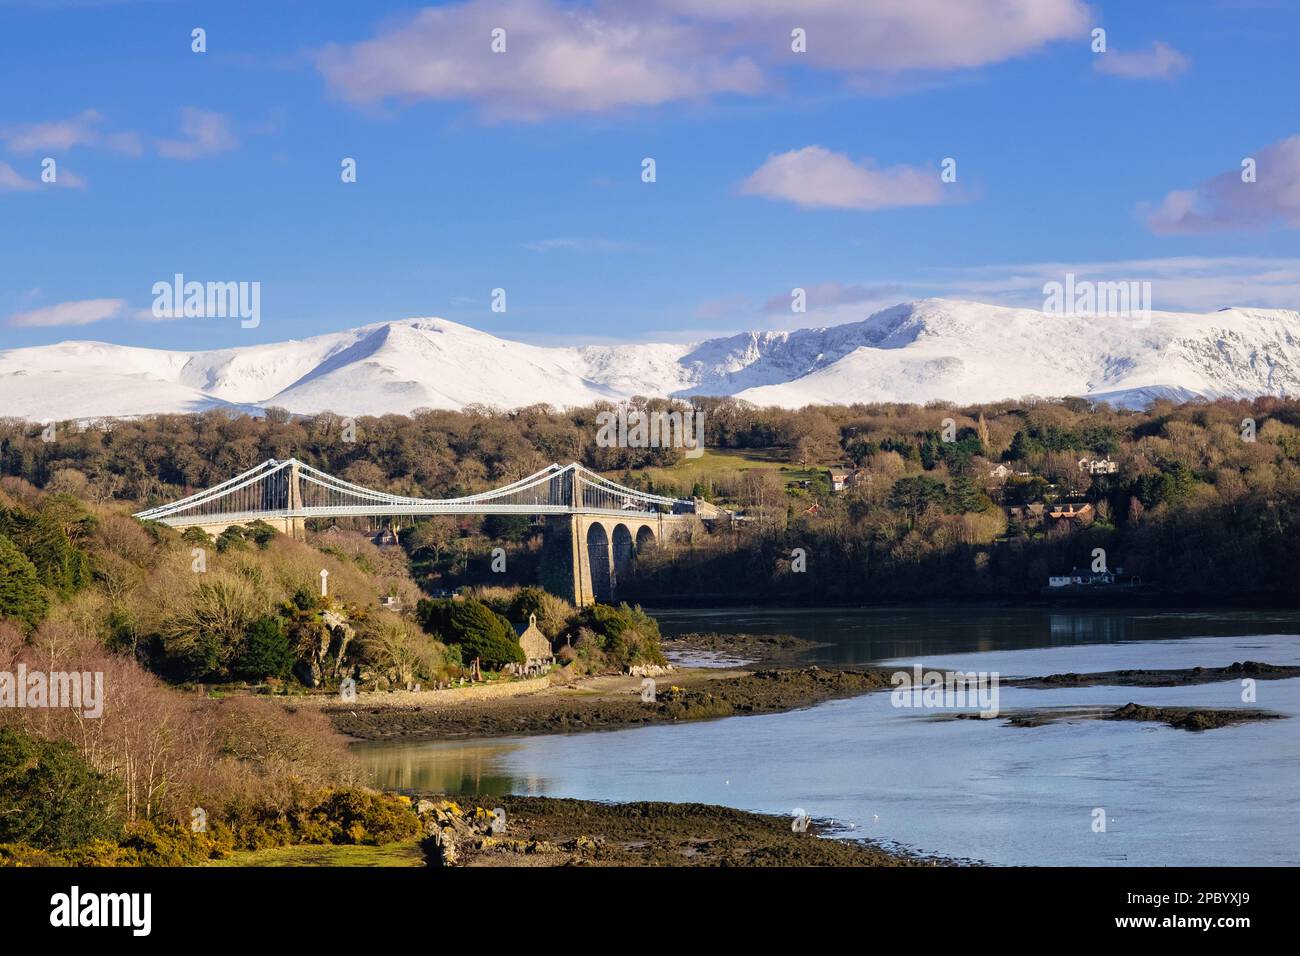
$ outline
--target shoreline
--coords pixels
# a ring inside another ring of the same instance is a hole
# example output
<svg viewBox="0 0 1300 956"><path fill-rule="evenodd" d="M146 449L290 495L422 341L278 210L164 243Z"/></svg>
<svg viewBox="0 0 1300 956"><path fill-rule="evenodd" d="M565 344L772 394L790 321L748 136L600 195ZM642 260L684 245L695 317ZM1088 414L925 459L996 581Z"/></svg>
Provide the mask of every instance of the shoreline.
<svg viewBox="0 0 1300 956"><path fill-rule="evenodd" d="M802 830L792 825L795 818L710 804L634 800L625 802L526 795L452 795L399 787L392 790L419 802L426 835L423 847L429 865L470 866L985 866L984 861L948 858L857 837L831 820L810 820ZM800 709L828 700L892 689L892 670L830 671L812 667L776 669L684 668L661 678L661 692L653 704L640 701L640 676L604 675L552 686L536 692L433 707L403 705L332 711L331 719L358 742L450 741L520 735L590 732L661 723ZM1180 731L1213 731L1251 721L1281 719L1287 715L1257 710L1198 707L1157 707L1131 702L1120 707L1030 708L1001 714L995 723L1025 731L1061 721L1100 720L1125 722L1134 728L1155 722ZM1264 680L1300 677L1300 667L1245 661L1223 667L1057 674L1019 678L1006 682L1026 689L1099 686L1160 687L1200 685L1248 676ZM764 638L762 646L780 653L791 646ZM504 812L506 828L492 831L498 808ZM945 714L935 719L972 719L976 714ZM718 643L706 634L706 649Z"/></svg>
<svg viewBox="0 0 1300 956"><path fill-rule="evenodd" d="M630 675L603 675L553 683L533 681L511 693L511 685L459 691L452 698L447 691L402 692L349 703L315 701L339 732L355 742L456 740L585 732L800 710L827 701L893 689L894 668L828 669L813 666L801 668L731 668L681 667L657 679L652 700L642 700L643 677ZM1300 666L1281 666L1246 660L1225 667L1073 673L1008 679L1005 686L1029 689L1048 689L1123 686L1139 689L1198 685L1244 678L1270 680L1300 677ZM1196 729L1219 727L1250 720L1273 719L1267 711L1195 707L1176 708L1179 714L1159 714L1160 709L1132 702L1168 724L1196 712ZM1046 710L1034 724L1046 722Z"/></svg>
<svg viewBox="0 0 1300 956"><path fill-rule="evenodd" d="M871 600L837 600L827 597L814 600L775 600L765 592L711 593L670 598L654 595L630 596L628 600L639 604L651 615L661 612L705 610L714 608L783 611L912 609L978 608L1040 609L1086 611L1104 609L1167 611L1187 610L1208 611L1246 611L1295 613L1300 607L1300 594L1287 591L1273 591L1256 594L1206 594L1202 592L1100 592L1081 596L1078 592L1056 597L1038 593L1015 595L923 596L903 594L888 595Z"/></svg>
<svg viewBox="0 0 1300 956"><path fill-rule="evenodd" d="M339 732L357 741L458 739L606 730L744 715L785 712L889 687L890 671L879 669L856 671L813 668L758 670L706 668L678 668L657 680L654 701L642 701L642 677L629 675L604 675L555 684L529 693L447 703L433 698L433 691L426 702L328 704L321 708Z"/></svg>
<svg viewBox="0 0 1300 956"><path fill-rule="evenodd" d="M684 867L741 865L748 866L913 867L980 865L977 861L951 859L885 846L873 840L840 836L833 821L760 813L710 804L653 801L611 802L555 797L516 796L486 797L397 790L415 801L425 827L423 846L429 866L507 867L588 866L613 867L662 866Z"/></svg>

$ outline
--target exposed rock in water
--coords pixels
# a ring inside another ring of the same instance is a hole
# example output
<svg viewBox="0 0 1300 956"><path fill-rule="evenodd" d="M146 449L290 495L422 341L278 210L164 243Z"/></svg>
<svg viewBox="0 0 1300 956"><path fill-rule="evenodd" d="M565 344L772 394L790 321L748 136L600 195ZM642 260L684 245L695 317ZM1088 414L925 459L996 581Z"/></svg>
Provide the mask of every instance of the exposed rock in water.
<svg viewBox="0 0 1300 956"><path fill-rule="evenodd" d="M1173 707L1151 707L1130 702L1101 718L1107 720L1124 720L1162 722L1173 728L1194 731L1200 731L1225 727L1235 724L1260 720L1281 719L1284 715L1255 710L1181 708Z"/></svg>

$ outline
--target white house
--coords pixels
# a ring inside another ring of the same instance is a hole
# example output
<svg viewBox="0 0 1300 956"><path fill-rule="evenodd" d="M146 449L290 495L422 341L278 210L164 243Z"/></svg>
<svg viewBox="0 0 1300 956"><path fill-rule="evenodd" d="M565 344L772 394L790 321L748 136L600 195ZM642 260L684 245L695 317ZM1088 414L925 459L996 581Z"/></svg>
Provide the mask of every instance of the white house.
<svg viewBox="0 0 1300 956"><path fill-rule="evenodd" d="M1078 461L1078 467L1081 472L1086 472L1090 474L1113 474L1118 472L1118 463L1107 457L1103 459L1089 459L1085 458Z"/></svg>

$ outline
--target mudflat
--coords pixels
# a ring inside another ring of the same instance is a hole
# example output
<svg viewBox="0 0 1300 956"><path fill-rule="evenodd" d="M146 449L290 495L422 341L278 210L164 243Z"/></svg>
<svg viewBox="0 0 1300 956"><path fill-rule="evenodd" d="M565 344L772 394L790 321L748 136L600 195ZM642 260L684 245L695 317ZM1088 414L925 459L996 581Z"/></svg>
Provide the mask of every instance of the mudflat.
<svg viewBox="0 0 1300 956"><path fill-rule="evenodd" d="M704 668L682 668L656 679L653 699L643 700L644 678L625 675L605 675L557 684L523 695L442 704L430 693L428 703L412 703L408 694L401 705L361 704L330 706L324 710L340 732L361 740L412 738L439 739L571 732L784 711L889 687L891 672L879 669L857 671L811 668L754 671Z"/></svg>
<svg viewBox="0 0 1300 956"><path fill-rule="evenodd" d="M916 855L863 840L821 838L835 831L832 821L803 820L703 804L654 802L609 803L574 799L519 796L485 797L414 794L437 805L427 819L438 818L425 845L431 865L478 866L867 866L907 867L948 865L971 862ZM490 822L499 815L506 822L499 832L492 832Z"/></svg>

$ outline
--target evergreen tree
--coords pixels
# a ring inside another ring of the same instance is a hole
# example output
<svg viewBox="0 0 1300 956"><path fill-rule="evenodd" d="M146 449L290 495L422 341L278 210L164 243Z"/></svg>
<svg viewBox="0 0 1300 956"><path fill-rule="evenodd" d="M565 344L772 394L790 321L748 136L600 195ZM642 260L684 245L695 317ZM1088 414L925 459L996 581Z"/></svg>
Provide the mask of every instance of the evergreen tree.
<svg viewBox="0 0 1300 956"><path fill-rule="evenodd" d="M0 843L20 842L43 849L61 849L73 847L95 839L117 840L121 829L118 807L119 785L112 779L92 769L69 741L48 741L35 739L22 732L0 728Z"/></svg>
<svg viewBox="0 0 1300 956"><path fill-rule="evenodd" d="M448 641L460 645L462 658L467 662L479 657L484 667L499 668L509 663L523 663L525 658L512 626L505 618L494 612L480 601L466 600L455 603L450 615Z"/></svg>
<svg viewBox="0 0 1300 956"><path fill-rule="evenodd" d="M48 608L48 601L41 585L36 567L5 535L0 534L0 617L15 620L30 628L35 626L44 616Z"/></svg>
<svg viewBox="0 0 1300 956"><path fill-rule="evenodd" d="M234 671L237 675L249 680L261 680L267 678L286 678L296 662L296 654L281 620L276 617L261 617L249 627L244 649L235 663Z"/></svg>

